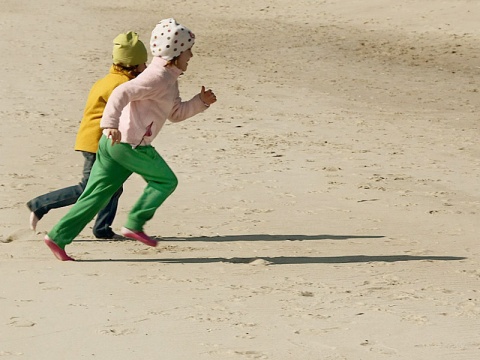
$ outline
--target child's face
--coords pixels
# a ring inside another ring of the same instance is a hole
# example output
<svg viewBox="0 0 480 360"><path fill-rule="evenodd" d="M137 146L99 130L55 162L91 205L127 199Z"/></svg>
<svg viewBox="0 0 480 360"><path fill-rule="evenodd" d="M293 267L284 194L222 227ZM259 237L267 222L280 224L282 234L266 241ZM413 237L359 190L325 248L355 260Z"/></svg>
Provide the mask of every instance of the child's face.
<svg viewBox="0 0 480 360"><path fill-rule="evenodd" d="M187 70L189 60L193 57L193 53L191 48L181 53L176 62L176 64L177 68L178 68L184 72Z"/></svg>

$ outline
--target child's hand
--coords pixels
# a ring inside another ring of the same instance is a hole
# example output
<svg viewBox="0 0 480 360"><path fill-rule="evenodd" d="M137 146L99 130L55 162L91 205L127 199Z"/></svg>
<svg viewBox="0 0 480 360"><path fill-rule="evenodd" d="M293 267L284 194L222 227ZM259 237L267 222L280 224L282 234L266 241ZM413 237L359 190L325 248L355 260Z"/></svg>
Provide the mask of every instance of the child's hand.
<svg viewBox="0 0 480 360"><path fill-rule="evenodd" d="M217 101L216 97L212 90L205 90L205 88L206 87L202 86L200 94L200 98L204 104L208 107L209 106Z"/></svg>
<svg viewBox="0 0 480 360"><path fill-rule="evenodd" d="M119 143L121 140L121 132L117 129L111 128L107 128L109 129L105 129L107 134L107 136L112 142L112 147L115 143Z"/></svg>

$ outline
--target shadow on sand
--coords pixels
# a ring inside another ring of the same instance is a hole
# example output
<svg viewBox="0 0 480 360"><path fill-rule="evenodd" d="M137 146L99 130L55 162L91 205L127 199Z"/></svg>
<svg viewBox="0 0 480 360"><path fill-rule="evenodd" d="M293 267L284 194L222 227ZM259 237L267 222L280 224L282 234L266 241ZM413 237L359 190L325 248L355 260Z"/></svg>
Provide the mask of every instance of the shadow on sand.
<svg viewBox="0 0 480 360"><path fill-rule="evenodd" d="M220 263L248 264L258 260L264 261L266 265L321 264L335 264L358 263L385 262L426 261L457 261L467 259L463 257L447 256L423 256L401 255L369 256L370 255L351 255L347 256L313 256L315 257L301 256L259 257L235 257L231 258L221 257L172 258L140 259L106 259L76 260L79 262L136 262L140 263L145 262L180 264L197 264ZM353 239L381 239L385 236L353 235L331 235L327 234L319 235L283 235L253 234L251 235L236 235L189 237L172 237L156 238L162 242L227 242L244 241L248 242L255 241L317 241L328 240L341 241ZM77 241L109 241L107 240L85 240L76 240Z"/></svg>
<svg viewBox="0 0 480 360"><path fill-rule="evenodd" d="M251 235L233 235L213 236L209 237L205 236L197 237L167 237L161 238L158 240L169 241L178 241L201 242L224 242L247 241L300 241L323 240L338 240L361 239L376 239L385 237L383 236L372 236L366 235L362 236L354 235L332 235L328 234L316 235L301 235L297 234L285 235L253 234Z"/></svg>
<svg viewBox="0 0 480 360"><path fill-rule="evenodd" d="M465 257L445 256L421 256L399 255L373 256L363 255L352 255L348 256L337 256L315 257L298 256L294 257L238 257L230 258L220 257L204 258L206 257L192 258L142 259L108 259L86 260L76 260L80 262L130 262L147 263L151 262L160 263L183 264L197 264L220 263L248 264L257 260L261 260L265 261L267 265L284 265L307 264L334 264L357 263L388 262L423 261L457 261L466 259Z"/></svg>
<svg viewBox="0 0 480 360"><path fill-rule="evenodd" d="M159 241L166 242L225 242L248 241L248 242L255 241L308 241L329 240L340 241L338 240L361 239L379 239L385 237L381 235L376 236L364 235L331 235L327 234L317 235L301 235L297 234L285 235L255 234L248 235L236 235L208 236L174 237L156 237ZM79 239L74 242L104 241L110 241L107 239Z"/></svg>

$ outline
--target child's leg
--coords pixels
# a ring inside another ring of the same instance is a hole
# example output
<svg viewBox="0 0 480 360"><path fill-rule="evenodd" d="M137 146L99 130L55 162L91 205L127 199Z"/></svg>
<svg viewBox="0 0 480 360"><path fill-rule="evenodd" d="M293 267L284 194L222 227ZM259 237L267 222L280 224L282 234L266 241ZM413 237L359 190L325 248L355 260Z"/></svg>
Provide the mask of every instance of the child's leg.
<svg viewBox="0 0 480 360"><path fill-rule="evenodd" d="M86 187L83 193L75 204L70 210L52 229L47 235L62 249L74 239L87 224L108 202L112 196L126 180L131 175L131 171L127 170L110 157L109 151L111 146L108 140L103 136L100 141L96 160L94 164ZM119 148L121 144L113 146Z"/></svg>
<svg viewBox="0 0 480 360"><path fill-rule="evenodd" d="M98 238L107 238L113 235L114 233L111 227L115 218L118 206L119 199L123 191L123 187L120 187L111 198L108 203L104 208L100 210L95 221L93 228L93 234Z"/></svg>
<svg viewBox="0 0 480 360"><path fill-rule="evenodd" d="M157 209L168 197L175 189L178 183L177 178L166 162L164 160L152 146L140 146L131 150L121 158L123 166L131 171L136 173L143 177L147 183L143 193L133 207L129 214L125 227L131 230L139 231L143 231L144 224L153 217Z"/></svg>
<svg viewBox="0 0 480 360"><path fill-rule="evenodd" d="M84 190L92 167L95 160L95 153L82 152L84 159L83 180L78 184L57 190L41 195L27 202L27 207L33 212L39 220L52 209L60 208L74 204L78 199Z"/></svg>

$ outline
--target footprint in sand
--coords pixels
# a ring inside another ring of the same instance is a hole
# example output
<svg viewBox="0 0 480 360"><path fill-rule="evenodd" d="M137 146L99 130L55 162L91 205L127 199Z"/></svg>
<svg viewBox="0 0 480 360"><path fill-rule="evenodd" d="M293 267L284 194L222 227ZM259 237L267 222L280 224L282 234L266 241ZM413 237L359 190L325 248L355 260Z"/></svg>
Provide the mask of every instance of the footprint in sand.
<svg viewBox="0 0 480 360"><path fill-rule="evenodd" d="M135 333L135 329L122 328L118 328L113 327L106 329L104 329L100 330L100 333L106 335L118 336L122 336L131 334Z"/></svg>
<svg viewBox="0 0 480 360"><path fill-rule="evenodd" d="M17 317L13 317L9 319L11 320L8 324L8 325L16 327L32 327L36 325L36 323L25 319L22 319Z"/></svg>
<svg viewBox="0 0 480 360"><path fill-rule="evenodd" d="M7 243L12 242L18 240L25 240L30 239L32 238L34 234L32 230L26 229L19 229L10 234L6 237L4 239L1 235L0 238L0 242Z"/></svg>

